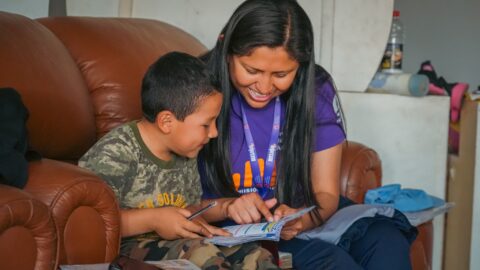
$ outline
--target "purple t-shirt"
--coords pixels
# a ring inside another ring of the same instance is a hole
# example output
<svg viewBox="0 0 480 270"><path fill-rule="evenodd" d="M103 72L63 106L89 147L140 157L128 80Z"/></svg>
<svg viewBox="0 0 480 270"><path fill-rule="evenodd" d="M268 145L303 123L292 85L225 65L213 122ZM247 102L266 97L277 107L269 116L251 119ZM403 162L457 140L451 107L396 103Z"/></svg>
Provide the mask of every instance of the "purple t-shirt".
<svg viewBox="0 0 480 270"><path fill-rule="evenodd" d="M235 185L236 190L242 194L257 191L253 186L253 180L248 149L243 127L242 115L240 102L242 102L249 124L254 142L261 174L263 177L264 166L269 146L272 129L275 103L274 99L264 107L259 109L251 108L240 95L234 94L232 100L230 118L230 157L233 181ZM342 124L341 115L335 90L330 80L325 81L317 76L316 85L316 94L315 117L316 127L315 132L314 151L320 151L334 146L344 141L345 135ZM285 115L285 105L282 100L281 113L281 126L283 126ZM272 188L276 183L276 174L274 169L270 185ZM204 194L208 196L209 191L205 189ZM281 147L281 140L282 134L280 134L279 144Z"/></svg>

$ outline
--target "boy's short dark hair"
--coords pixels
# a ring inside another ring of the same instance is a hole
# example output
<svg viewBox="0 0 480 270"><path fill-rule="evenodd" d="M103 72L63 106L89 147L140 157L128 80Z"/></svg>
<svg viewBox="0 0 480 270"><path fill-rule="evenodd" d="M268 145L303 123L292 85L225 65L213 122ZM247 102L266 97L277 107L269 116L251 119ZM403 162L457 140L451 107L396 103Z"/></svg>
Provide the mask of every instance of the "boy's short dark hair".
<svg viewBox="0 0 480 270"><path fill-rule="evenodd" d="M204 62L197 58L188 54L179 52L171 52L162 56L151 65L147 71L142 81L141 98L143 115L149 122L154 122L159 112L167 110L172 112L178 120L182 121L197 109L200 101L205 97L212 95L217 89L211 75L208 71Z"/></svg>

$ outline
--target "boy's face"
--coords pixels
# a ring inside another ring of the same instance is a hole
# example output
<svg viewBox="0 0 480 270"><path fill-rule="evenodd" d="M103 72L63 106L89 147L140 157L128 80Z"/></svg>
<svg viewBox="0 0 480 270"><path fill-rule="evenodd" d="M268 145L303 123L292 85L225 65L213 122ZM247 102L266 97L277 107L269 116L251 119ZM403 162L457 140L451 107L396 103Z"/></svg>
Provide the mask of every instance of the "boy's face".
<svg viewBox="0 0 480 270"><path fill-rule="evenodd" d="M200 101L197 109L191 114L186 117L183 122L175 119L172 129L170 144L170 150L178 155L190 158L195 158L201 149L211 138L215 138L218 134L216 124L216 119L220 111L222 103L222 94L215 92L215 93L204 98Z"/></svg>

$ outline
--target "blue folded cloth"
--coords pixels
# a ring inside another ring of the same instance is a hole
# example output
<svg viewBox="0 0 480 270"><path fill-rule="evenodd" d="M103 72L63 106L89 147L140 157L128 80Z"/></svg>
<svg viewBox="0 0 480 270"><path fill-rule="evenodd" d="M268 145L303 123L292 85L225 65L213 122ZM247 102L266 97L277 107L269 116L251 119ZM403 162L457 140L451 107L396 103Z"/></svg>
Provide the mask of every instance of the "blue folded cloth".
<svg viewBox="0 0 480 270"><path fill-rule="evenodd" d="M403 212L412 212L424 210L429 208L436 207L443 205L445 201L437 197L428 194L424 191L419 189L402 189L400 184L391 184L367 191L365 198L364 203L369 204L382 204L389 205Z"/></svg>

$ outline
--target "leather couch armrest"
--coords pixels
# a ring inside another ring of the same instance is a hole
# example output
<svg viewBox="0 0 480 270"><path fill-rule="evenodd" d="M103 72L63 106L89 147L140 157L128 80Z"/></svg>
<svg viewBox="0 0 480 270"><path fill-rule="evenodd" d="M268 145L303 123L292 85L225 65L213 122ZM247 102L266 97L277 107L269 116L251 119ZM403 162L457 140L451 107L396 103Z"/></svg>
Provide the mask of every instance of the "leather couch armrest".
<svg viewBox="0 0 480 270"><path fill-rule="evenodd" d="M433 224L432 220L422 224L417 227L419 232L416 240L412 244L410 256L412 264L412 269L416 270L421 269L431 269L432 262L433 240Z"/></svg>
<svg viewBox="0 0 480 270"><path fill-rule="evenodd" d="M58 264L82 264L107 262L112 261L118 253L120 241L120 219L118 205L114 193L106 183L94 174L73 164L49 159L44 159L29 163L29 178L25 189L49 207L55 224L58 236Z"/></svg>
<svg viewBox="0 0 480 270"><path fill-rule="evenodd" d="M358 203L363 203L366 191L380 186L382 174L381 162L377 153L372 149L362 144L352 141L347 141L343 143L342 159L340 177L340 190L342 195Z"/></svg>
<svg viewBox="0 0 480 270"><path fill-rule="evenodd" d="M0 265L2 265L2 269L14 269L18 270L35 269L43 270L56 268L57 241L55 227L47 206L23 190L8 186L0 185Z"/></svg>

